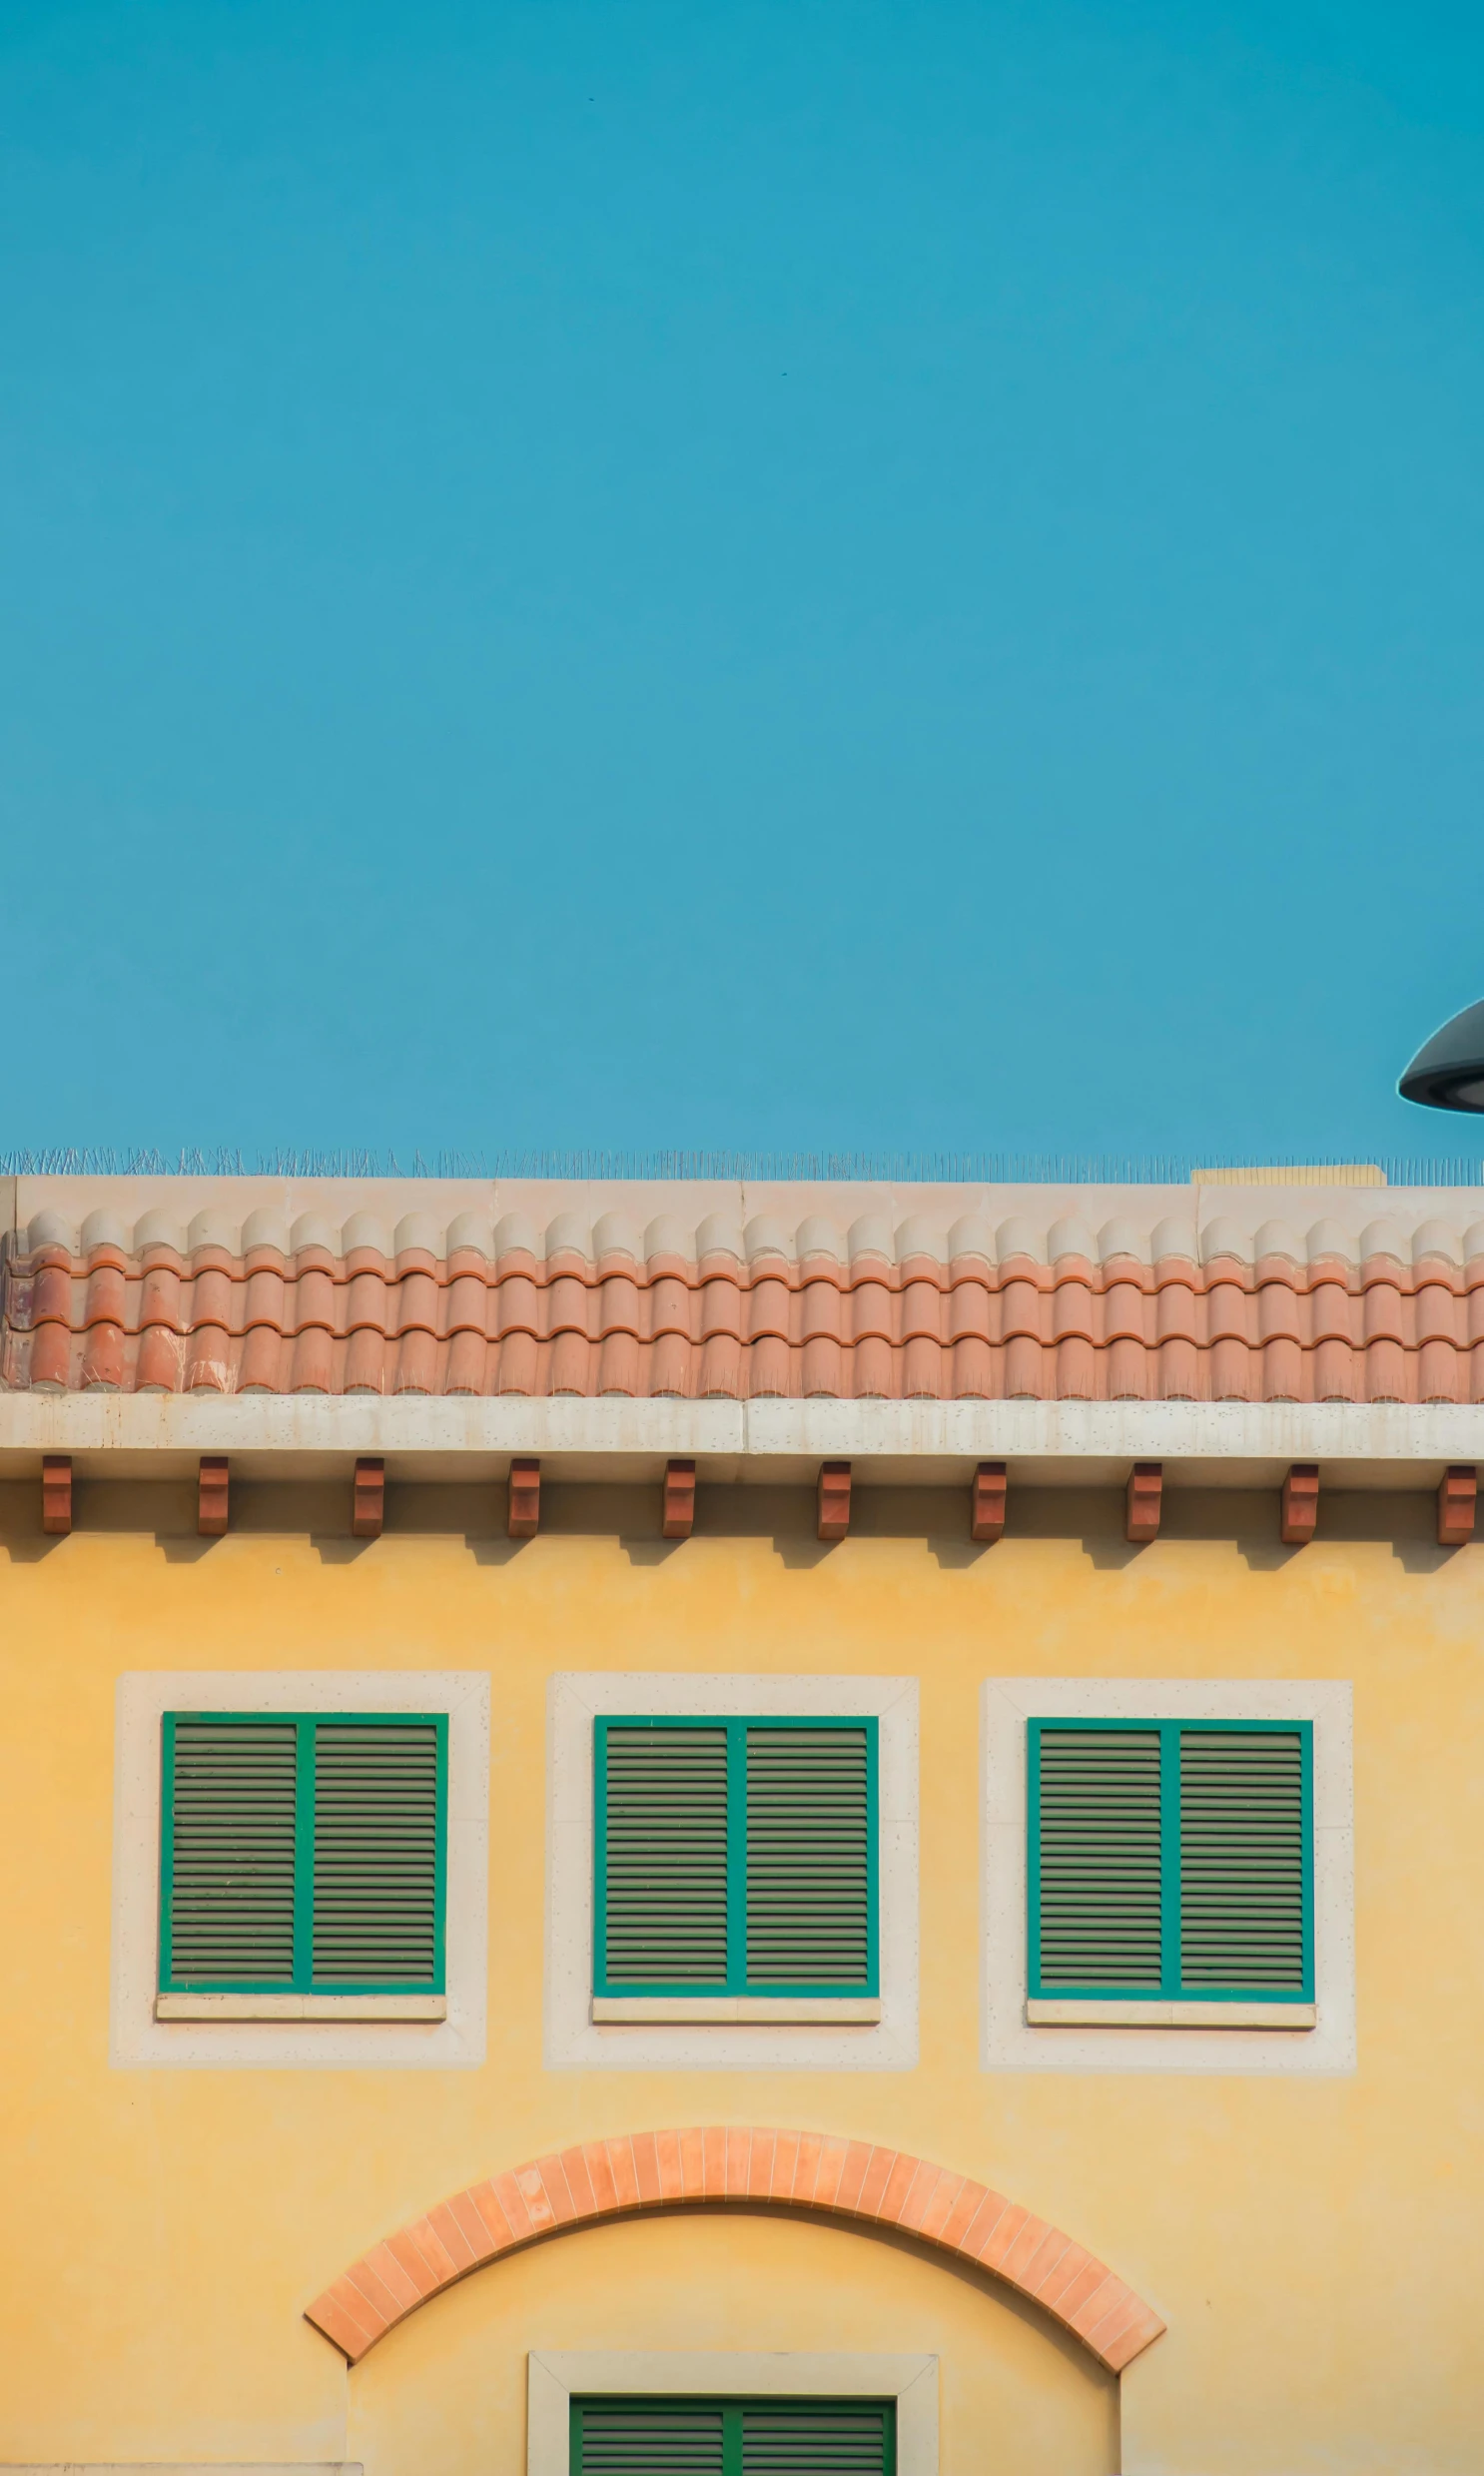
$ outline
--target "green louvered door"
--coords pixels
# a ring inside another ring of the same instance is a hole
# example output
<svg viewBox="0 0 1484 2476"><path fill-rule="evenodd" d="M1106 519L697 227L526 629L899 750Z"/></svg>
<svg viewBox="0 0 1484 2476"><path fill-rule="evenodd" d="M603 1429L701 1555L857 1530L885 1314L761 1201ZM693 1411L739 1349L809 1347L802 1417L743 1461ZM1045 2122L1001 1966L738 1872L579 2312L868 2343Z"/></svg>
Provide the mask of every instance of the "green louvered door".
<svg viewBox="0 0 1484 2476"><path fill-rule="evenodd" d="M1304 1860L1302 1746L1298 1732L1185 1731L1180 1738L1180 1978L1189 1993L1234 1987L1272 1994L1300 1994L1305 1984Z"/></svg>
<svg viewBox="0 0 1484 2476"><path fill-rule="evenodd" d="M438 1747L436 1730L429 1724L364 1726L323 1722L315 1731L315 1806L313 1972L316 1986L369 1983L383 1986L431 1987L436 1969Z"/></svg>
<svg viewBox="0 0 1484 2476"><path fill-rule="evenodd" d="M895 2476L895 2409L890 2403L834 2400L766 2402L666 2400L574 2400L571 2419L571 2476Z"/></svg>
<svg viewBox="0 0 1484 2476"><path fill-rule="evenodd" d="M642 1984L676 1990L726 1987L728 1957L728 1741L725 1727L613 1727L606 1734L601 1845L605 1860L604 1961L611 1985Z"/></svg>
<svg viewBox="0 0 1484 2476"><path fill-rule="evenodd" d="M1040 1977L1045 1992L1100 1990L1158 1993L1161 1982L1161 1745L1158 1730L1055 1730L1042 1735L1039 1783Z"/></svg>
<svg viewBox="0 0 1484 2476"><path fill-rule="evenodd" d="M870 1974L870 1818L867 1738L862 1728L749 1728L746 1741L746 1977L749 1988L827 1987L853 1993L867 1986Z"/></svg>
<svg viewBox="0 0 1484 2476"><path fill-rule="evenodd" d="M173 1863L169 1910L174 1976L197 1983L293 1986L296 1905L297 1731L294 1722L233 1725L202 1719L177 1723L168 1825Z"/></svg>

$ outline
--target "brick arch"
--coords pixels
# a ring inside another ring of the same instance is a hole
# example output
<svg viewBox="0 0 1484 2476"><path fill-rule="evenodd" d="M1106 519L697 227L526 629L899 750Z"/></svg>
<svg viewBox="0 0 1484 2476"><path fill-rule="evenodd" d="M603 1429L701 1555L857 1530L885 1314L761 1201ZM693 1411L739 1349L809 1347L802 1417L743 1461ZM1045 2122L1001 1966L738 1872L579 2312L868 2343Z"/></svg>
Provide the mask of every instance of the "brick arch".
<svg viewBox="0 0 1484 2476"><path fill-rule="evenodd" d="M997 2191L906 2152L841 2137L731 2126L657 2131L576 2145L504 2171L451 2197L371 2249L308 2306L306 2316L355 2364L399 2320L473 2270L538 2239L643 2211L725 2203L804 2210L851 2222L863 2231L906 2232L951 2258L981 2267L1036 2302L1115 2374L1162 2333L1164 2322L1123 2280L1058 2229Z"/></svg>

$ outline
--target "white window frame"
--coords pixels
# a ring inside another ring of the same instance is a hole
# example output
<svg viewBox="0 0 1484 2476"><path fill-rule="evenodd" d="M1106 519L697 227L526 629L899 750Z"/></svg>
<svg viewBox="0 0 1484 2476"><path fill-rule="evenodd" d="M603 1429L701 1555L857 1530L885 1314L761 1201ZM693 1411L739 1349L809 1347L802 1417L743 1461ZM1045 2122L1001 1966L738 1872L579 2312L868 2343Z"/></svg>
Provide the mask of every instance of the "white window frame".
<svg viewBox="0 0 1484 2476"><path fill-rule="evenodd" d="M129 1671L117 1682L109 2063L115 2066L446 2067L481 2063L485 2053L488 1951L489 1677L472 1671ZM367 2017L387 2009L379 1999L300 1999L297 2018L246 1999L228 1999L209 2017L158 2017L162 1721L165 1711L438 1711L449 1716L445 1930L445 1994L439 2019Z"/></svg>
<svg viewBox="0 0 1484 2476"><path fill-rule="evenodd" d="M881 2070L911 2069L918 2061L918 1681L904 1677L718 1675L612 1671L558 1673L548 1687L547 1864L544 2049L547 2067ZM874 1717L878 1719L880 1997L870 2003L698 2001L645 1998L604 2003L595 2019L592 1958L594 1925L593 1720L599 1715Z"/></svg>
<svg viewBox="0 0 1484 2476"><path fill-rule="evenodd" d="M1239 2073L1347 2073L1356 2068L1353 1819L1352 1690L1348 1682L1227 1680L1205 1682L1015 1677L988 1679L982 1697L982 1925L984 1952L982 2060L986 2070L1155 2070ZM1311 2026L1286 2029L1244 2022L1245 2006L1229 2007L1226 2026L1211 2026L1212 2006L1069 2006L1063 2020L1028 2019L1028 1820L1027 1723L1031 1719L1294 1720L1313 1724L1315 2000Z"/></svg>
<svg viewBox="0 0 1484 2476"><path fill-rule="evenodd" d="M939 2476L939 2359L935 2354L531 2351L528 2360L527 2476L570 2476L570 2403L574 2396L893 2399L896 2404L896 2476Z"/></svg>

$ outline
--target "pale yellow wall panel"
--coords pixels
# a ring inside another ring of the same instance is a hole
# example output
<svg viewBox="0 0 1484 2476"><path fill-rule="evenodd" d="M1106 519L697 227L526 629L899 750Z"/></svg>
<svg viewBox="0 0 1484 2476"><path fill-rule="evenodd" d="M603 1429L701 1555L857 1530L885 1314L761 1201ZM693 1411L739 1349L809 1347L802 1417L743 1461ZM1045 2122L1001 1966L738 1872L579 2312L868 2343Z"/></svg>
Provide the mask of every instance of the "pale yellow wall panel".
<svg viewBox="0 0 1484 2476"><path fill-rule="evenodd" d="M528 2348L934 2352L941 2356L942 2476L1108 2476L1117 2453L1116 2384L1079 2348L1002 2290L885 2243L870 2243L832 2226L730 2215L636 2221L566 2238L476 2275L396 2331L350 2376L349 2451L376 2476L523 2476L525 2359Z"/></svg>
<svg viewBox="0 0 1484 2476"><path fill-rule="evenodd" d="M1270 1498L1173 1495L1156 1545L1127 1550L1114 1496L1012 1498L1012 1535L975 1551L958 1497L859 1497L859 1535L822 1551L805 1494L702 1493L698 1536L667 1548L647 1492L550 1491L543 1535L515 1548L479 1491L389 1491L387 1535L363 1547L348 1539L346 1490L240 1490L228 1538L197 1541L189 1491L79 1486L75 1534L43 1542L33 1488L0 1487L0 1840L7 1961L0 2459L318 2458L344 2449L345 2367L299 2316L305 2301L371 2242L465 2182L564 2142L673 2122L761 2119L885 2139L1002 2186L1102 2255L1166 2315L1171 2329L1124 2377L1124 2466L1131 2476L1460 2476L1479 2467L1477 2060L1484 2038L1477 1916L1484 1861L1484 1546L1438 1552L1423 1497L1327 1500L1314 1546L1282 1550ZM484 1668L493 1676L489 2044L483 2067L439 2072L112 2070L107 2065L114 1687L124 1669L263 1666ZM541 2054L545 1686L553 1668L685 1668L916 1674L922 1687L922 2064L907 2073L546 2072ZM979 2067L979 1694L990 1673L1354 1680L1360 2071L1350 2078L984 2074ZM980 2349L1027 2436L1099 2386L1014 2308L876 2242L831 2230L670 2222L569 2238L481 2275L419 2315L350 2377L357 2418L383 2400L377 2446L399 2468L415 2370L497 2331L500 2363L526 2345L675 2344L675 2316L713 2310L693 2265L737 2259L727 2344L767 2345L758 2321L823 2310L811 2262L829 2256L844 2346L943 2347L946 2402ZM583 2325L590 2261L615 2260L631 2245L633 2340ZM465 2438L486 2408L467 2385L446 2407ZM1013 2467L987 2451L945 2465Z"/></svg>

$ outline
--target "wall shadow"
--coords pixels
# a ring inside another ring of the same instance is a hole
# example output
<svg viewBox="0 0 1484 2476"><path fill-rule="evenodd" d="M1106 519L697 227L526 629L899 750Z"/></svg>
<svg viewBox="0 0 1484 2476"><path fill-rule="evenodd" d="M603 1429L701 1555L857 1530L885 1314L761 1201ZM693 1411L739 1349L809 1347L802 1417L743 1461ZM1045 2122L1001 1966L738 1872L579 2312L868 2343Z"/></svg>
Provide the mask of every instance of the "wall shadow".
<svg viewBox="0 0 1484 2476"><path fill-rule="evenodd" d="M1026 1539L1073 1543L1099 1572L1119 1573L1173 1545L1220 1544L1232 1548L1252 1572L1275 1573L1338 1544L1381 1546L1411 1575L1430 1577L1463 1551L1437 1545L1435 1497L1425 1490L1320 1491L1316 1538L1302 1547L1281 1542L1278 1489L1167 1488L1158 1538L1148 1546L1131 1546L1123 1536L1124 1501L1121 1487L1010 1487L1003 1542L980 1543L970 1538L968 1487L855 1487L849 1537L839 1544L818 1540L813 1485L698 1484L691 1540L662 1538L661 1485L552 1482L543 1483L538 1541L509 1538L504 1483L387 1483L383 1536L458 1540L481 1566L504 1567L548 1537L610 1540L637 1567L659 1569L708 1540L763 1539L789 1570L811 1571L863 1541L919 1540L945 1572L968 1572ZM149 1536L171 1564L195 1565L224 1550L234 1535L306 1539L329 1566L354 1563L377 1545L351 1534L352 1487L345 1478L233 1482L227 1539L200 1537L196 1479L74 1480L73 1535ZM0 1554L13 1562L37 1562L67 1548L67 1539L42 1532L39 1482L0 1481Z"/></svg>

